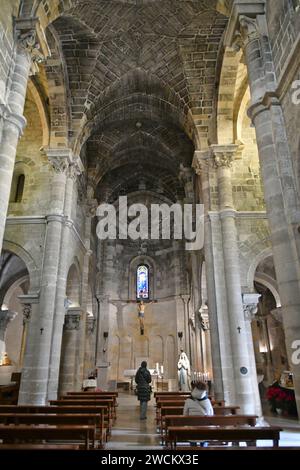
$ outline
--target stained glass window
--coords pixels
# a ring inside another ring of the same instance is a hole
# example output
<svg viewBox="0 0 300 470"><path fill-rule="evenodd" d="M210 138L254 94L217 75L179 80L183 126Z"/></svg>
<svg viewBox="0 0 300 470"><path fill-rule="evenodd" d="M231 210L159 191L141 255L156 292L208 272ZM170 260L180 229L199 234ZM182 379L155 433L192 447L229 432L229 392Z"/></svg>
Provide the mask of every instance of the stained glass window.
<svg viewBox="0 0 300 470"><path fill-rule="evenodd" d="M137 298L140 299L148 299L149 297L149 270L147 266L145 265L139 265L137 269L137 282L136 286L137 290Z"/></svg>

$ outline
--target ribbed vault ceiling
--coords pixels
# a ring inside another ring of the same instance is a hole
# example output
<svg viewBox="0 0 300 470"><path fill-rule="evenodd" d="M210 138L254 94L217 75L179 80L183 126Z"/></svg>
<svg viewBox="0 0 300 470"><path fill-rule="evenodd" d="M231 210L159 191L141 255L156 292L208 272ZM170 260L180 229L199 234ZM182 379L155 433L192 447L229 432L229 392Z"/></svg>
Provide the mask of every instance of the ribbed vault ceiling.
<svg viewBox="0 0 300 470"><path fill-rule="evenodd" d="M147 190L163 191L167 198L175 200L183 194L183 188L178 176L180 165L190 167L196 136L207 132L209 120L214 110L217 56L227 19L216 11L216 0L194 1L168 0L138 1L88 0L71 2L71 8L55 20L53 26L59 39L67 73L70 104L70 137L85 144L89 182L95 188L97 197L102 198L104 194L115 194L136 190L141 177Z"/></svg>

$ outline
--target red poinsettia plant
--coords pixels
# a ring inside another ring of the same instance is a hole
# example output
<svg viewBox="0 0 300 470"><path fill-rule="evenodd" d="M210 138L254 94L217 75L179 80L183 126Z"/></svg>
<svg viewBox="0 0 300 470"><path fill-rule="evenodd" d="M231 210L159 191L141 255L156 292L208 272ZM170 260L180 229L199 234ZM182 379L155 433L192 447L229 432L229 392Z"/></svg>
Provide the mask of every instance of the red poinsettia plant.
<svg viewBox="0 0 300 470"><path fill-rule="evenodd" d="M277 409L281 409L286 411L289 413L294 414L296 409L295 402L295 398L294 391L283 388L276 382L269 387L267 391L266 396L271 405L271 410L274 411Z"/></svg>

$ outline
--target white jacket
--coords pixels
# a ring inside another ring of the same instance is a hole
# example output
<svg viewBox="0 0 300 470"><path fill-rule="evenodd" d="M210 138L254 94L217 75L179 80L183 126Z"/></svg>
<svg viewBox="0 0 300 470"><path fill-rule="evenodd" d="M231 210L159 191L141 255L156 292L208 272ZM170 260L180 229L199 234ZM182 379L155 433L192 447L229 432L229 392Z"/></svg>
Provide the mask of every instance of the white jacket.
<svg viewBox="0 0 300 470"><path fill-rule="evenodd" d="M213 408L209 399L209 398L202 400L207 394L205 390L201 391L199 389L195 388L191 393L192 398L188 398L185 402L183 413L185 415L199 415L203 416L206 415L210 416L214 414Z"/></svg>

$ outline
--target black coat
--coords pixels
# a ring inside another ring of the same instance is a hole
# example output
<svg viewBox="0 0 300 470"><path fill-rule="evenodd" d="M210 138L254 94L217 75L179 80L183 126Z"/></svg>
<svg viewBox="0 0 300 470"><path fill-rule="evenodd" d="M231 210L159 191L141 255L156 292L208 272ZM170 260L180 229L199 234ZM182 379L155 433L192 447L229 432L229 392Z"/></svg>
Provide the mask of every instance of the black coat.
<svg viewBox="0 0 300 470"><path fill-rule="evenodd" d="M145 368L140 367L137 372L135 377L135 381L137 385L137 392L138 400L141 401L149 401L151 398L151 386L149 385L151 382L151 375L149 371Z"/></svg>

